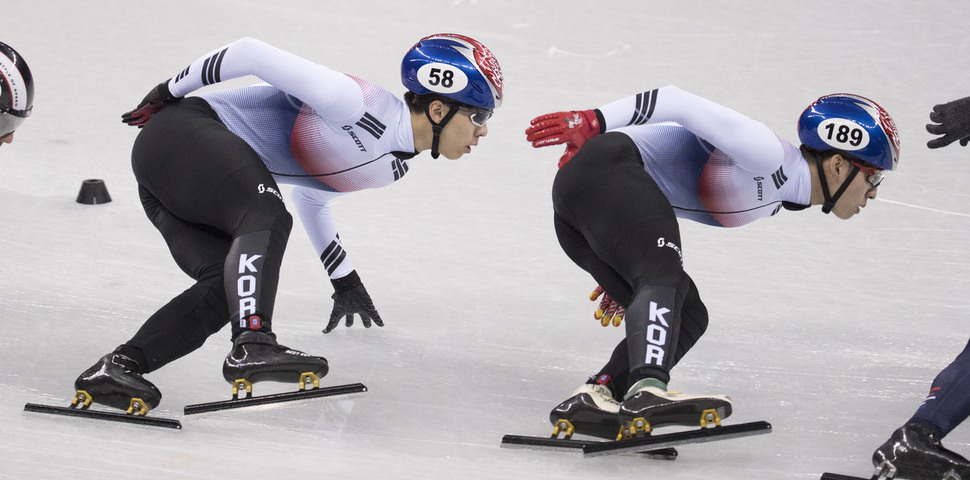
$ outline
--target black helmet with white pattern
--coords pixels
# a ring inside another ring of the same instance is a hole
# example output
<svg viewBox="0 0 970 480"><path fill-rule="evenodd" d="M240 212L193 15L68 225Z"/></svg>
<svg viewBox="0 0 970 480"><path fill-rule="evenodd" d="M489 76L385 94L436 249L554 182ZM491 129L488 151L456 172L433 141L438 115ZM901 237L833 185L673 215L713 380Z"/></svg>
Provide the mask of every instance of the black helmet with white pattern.
<svg viewBox="0 0 970 480"><path fill-rule="evenodd" d="M7 44L0 42L0 137L5 136L15 131L31 114L34 97L34 91L33 78L25 60L19 53Z"/></svg>

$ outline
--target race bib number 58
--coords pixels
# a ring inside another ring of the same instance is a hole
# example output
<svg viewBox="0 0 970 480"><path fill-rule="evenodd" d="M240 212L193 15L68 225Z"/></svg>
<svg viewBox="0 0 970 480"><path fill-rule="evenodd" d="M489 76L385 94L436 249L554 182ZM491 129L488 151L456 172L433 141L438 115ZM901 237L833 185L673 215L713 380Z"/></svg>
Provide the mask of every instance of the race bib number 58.
<svg viewBox="0 0 970 480"><path fill-rule="evenodd" d="M417 78L421 85L434 92L445 94L456 93L464 90L468 83L468 79L463 71L449 64L437 63L428 63L419 68L417 72Z"/></svg>

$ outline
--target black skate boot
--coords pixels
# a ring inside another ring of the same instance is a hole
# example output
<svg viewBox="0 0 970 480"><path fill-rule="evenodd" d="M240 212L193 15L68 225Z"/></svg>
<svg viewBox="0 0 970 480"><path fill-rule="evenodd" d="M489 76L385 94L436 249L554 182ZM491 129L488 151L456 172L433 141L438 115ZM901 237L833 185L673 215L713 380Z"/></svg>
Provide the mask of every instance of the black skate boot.
<svg viewBox="0 0 970 480"><path fill-rule="evenodd" d="M635 433L642 428L640 419L648 423L651 429L667 425L704 426L711 424L719 424L720 420L732 414L732 405L729 397L722 395L689 395L677 392L666 391L658 387L649 385L637 388L632 395L628 395L620 407L619 414L624 425L631 425L631 431Z"/></svg>
<svg viewBox="0 0 970 480"><path fill-rule="evenodd" d="M621 437L621 421L618 415L620 403L614 399L611 389L605 383L592 384L584 384L575 391L572 396L555 407L550 413L550 422L557 427L556 431L557 435L563 428L560 421L567 420L573 428L575 433L611 440L616 440Z"/></svg>
<svg viewBox="0 0 970 480"><path fill-rule="evenodd" d="M291 382L303 382L303 373L311 373L318 378L325 376L329 369L327 360L323 357L313 356L278 344L274 334L254 331L245 331L235 339L232 350L225 360L223 367L224 378L229 382L235 384L237 380L245 380L251 383L262 381Z"/></svg>
<svg viewBox="0 0 970 480"><path fill-rule="evenodd" d="M75 389L79 392L73 403L81 402L84 409L90 401L128 411L128 413L144 414L158 405L161 399L161 392L140 374L141 369L136 361L123 354L113 352L104 356L94 365L82 373L75 381ZM82 398L86 394L87 400Z"/></svg>
<svg viewBox="0 0 970 480"><path fill-rule="evenodd" d="M948 450L942 446L937 433L925 426L918 423L908 423L895 431L890 439L874 452L872 461L877 470L875 474L891 478L913 480L970 480L970 461L958 454Z"/></svg>

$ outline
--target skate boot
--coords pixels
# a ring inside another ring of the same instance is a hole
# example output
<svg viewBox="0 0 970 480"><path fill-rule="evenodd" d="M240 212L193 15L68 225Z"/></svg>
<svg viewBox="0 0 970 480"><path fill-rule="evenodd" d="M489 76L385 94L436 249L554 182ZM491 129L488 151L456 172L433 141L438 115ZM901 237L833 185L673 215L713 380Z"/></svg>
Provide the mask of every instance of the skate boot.
<svg viewBox="0 0 970 480"><path fill-rule="evenodd" d="M82 408L87 408L91 401L112 407L143 415L160 403L161 393L152 383L142 377L138 363L124 354L113 352L104 356L94 365L82 373L76 380L74 386L78 392L72 404L76 405L80 402Z"/></svg>
<svg viewBox="0 0 970 480"><path fill-rule="evenodd" d="M970 480L970 461L958 454L943 447L936 433L919 423L908 423L895 431L889 440L874 452L872 461L876 469L875 475L881 475L887 478L914 480Z"/></svg>
<svg viewBox="0 0 970 480"><path fill-rule="evenodd" d="M239 335L233 343L233 349L226 358L223 367L224 378L235 385L240 379L250 383L265 381L288 382L300 382L300 389L304 386L305 374L312 374L317 380L327 374L329 369L327 360L323 357L313 356L278 344L274 334L254 331L246 331ZM318 386L314 379L314 387Z"/></svg>
<svg viewBox="0 0 970 480"><path fill-rule="evenodd" d="M568 426L564 427L561 423L565 420L573 427L573 433L593 436L610 440L615 440L620 437L621 421L618 415L620 403L615 400L609 387L605 384L598 383L594 384L584 384L575 391L572 396L555 407L550 413L550 421L556 428L556 435L565 428L567 437L571 436Z"/></svg>
<svg viewBox="0 0 970 480"><path fill-rule="evenodd" d="M626 397L619 410L621 421L630 428L631 433L637 433L642 430L648 432L653 428L669 425L700 426L719 425L721 419L728 417L732 412L732 405L729 397L722 395L690 395L668 391L658 387L649 385L637 388Z"/></svg>

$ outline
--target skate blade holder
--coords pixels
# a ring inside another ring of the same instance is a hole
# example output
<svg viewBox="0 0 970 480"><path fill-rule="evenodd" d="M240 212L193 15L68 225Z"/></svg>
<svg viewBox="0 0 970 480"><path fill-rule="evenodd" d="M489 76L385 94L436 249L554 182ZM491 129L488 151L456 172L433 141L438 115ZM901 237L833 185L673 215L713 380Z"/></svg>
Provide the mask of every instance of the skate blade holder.
<svg viewBox="0 0 970 480"><path fill-rule="evenodd" d="M721 419L715 408L702 411L700 421L700 425L702 428L715 427L721 427Z"/></svg>
<svg viewBox="0 0 970 480"><path fill-rule="evenodd" d="M616 441L627 440L649 436L651 429L650 424L643 417L638 417L632 421L627 425L622 425L619 427L617 435L614 440ZM635 431L640 431L640 433L636 435Z"/></svg>
<svg viewBox="0 0 970 480"><path fill-rule="evenodd" d="M319 388L319 377L315 374L311 372L305 372L301 374L300 381L299 390L307 390ZM311 386L307 388L309 384Z"/></svg>
<svg viewBox="0 0 970 480"><path fill-rule="evenodd" d="M252 383L245 379L236 379L232 385L232 399L235 400L241 399L239 397L240 390L245 390L245 395L243 399L252 397Z"/></svg>
<svg viewBox="0 0 970 480"><path fill-rule="evenodd" d="M898 469L891 463L885 460L876 466L871 478L873 480L890 480L894 479ZM946 480L952 477L942 477Z"/></svg>
<svg viewBox="0 0 970 480"><path fill-rule="evenodd" d="M93 398L89 393L84 390L77 390L75 395L71 402L70 408L81 410L88 410L93 402ZM131 398L131 400L128 408L125 414L139 416L146 416L150 409L147 404L140 398Z"/></svg>
<svg viewBox="0 0 970 480"><path fill-rule="evenodd" d="M565 440L570 440L575 431L574 427L570 421L566 419L559 419L556 423L553 430L552 434L550 438L558 439L561 432L564 435L562 439Z"/></svg>
<svg viewBox="0 0 970 480"><path fill-rule="evenodd" d="M232 385L232 400L240 400L239 394L241 390L245 390L245 396L241 399L251 398L253 386L251 382L245 379L236 379ZM315 374L311 372L303 372L300 377L298 390L310 390L319 388L319 377Z"/></svg>
<svg viewBox="0 0 970 480"><path fill-rule="evenodd" d="M75 395L71 402L70 407L73 408L83 410L87 410L93 402L93 397L84 390L77 390Z"/></svg>
<svg viewBox="0 0 970 480"><path fill-rule="evenodd" d="M617 436L616 440L622 440L636 438L641 438L650 435L652 430L651 424L643 417L638 417L631 421L629 425L621 428ZM699 423L702 428L715 428L721 426L721 418L715 409L709 409L703 411L700 416Z"/></svg>
<svg viewBox="0 0 970 480"><path fill-rule="evenodd" d="M644 437L650 435L652 430L651 424L643 417L638 417L633 419L627 427L621 428L616 440L621 440Z"/></svg>
<svg viewBox="0 0 970 480"><path fill-rule="evenodd" d="M127 414L144 416L148 413L150 409L146 403L142 399L138 398L132 398L129 407L126 412Z"/></svg>

